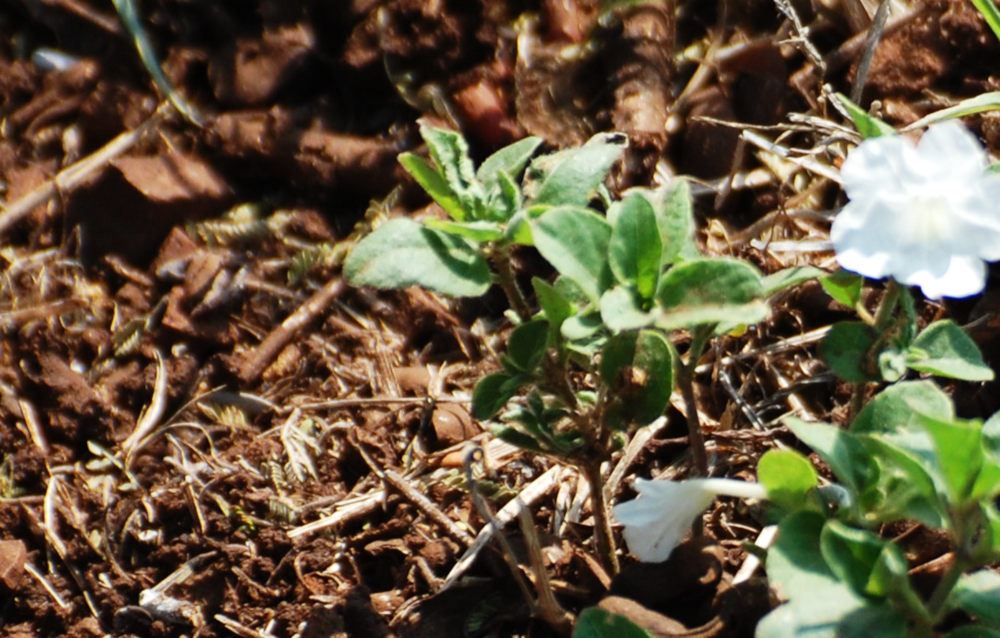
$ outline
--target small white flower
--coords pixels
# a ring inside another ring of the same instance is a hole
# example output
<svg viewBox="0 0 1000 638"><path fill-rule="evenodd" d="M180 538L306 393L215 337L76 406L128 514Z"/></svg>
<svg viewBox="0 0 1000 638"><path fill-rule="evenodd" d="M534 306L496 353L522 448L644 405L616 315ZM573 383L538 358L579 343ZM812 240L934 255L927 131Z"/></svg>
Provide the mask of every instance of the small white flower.
<svg viewBox="0 0 1000 638"><path fill-rule="evenodd" d="M867 139L849 153L840 171L850 201L834 219L830 234L841 267L873 279L891 276L903 284L920 286L926 297L965 297L981 292L985 285L986 268L984 261L1000 260L1000 176L985 171L989 159L980 144L962 124L953 120L931 126L916 146L897 134Z"/></svg>
<svg viewBox="0 0 1000 638"><path fill-rule="evenodd" d="M767 495L765 488L760 484L731 479L717 478L698 478L681 481L636 479L634 486L639 495L636 499L619 504L613 508L614 517L624 526L624 537L631 553L644 562L664 562L690 529L695 520L712 502L716 496L722 495L746 498L764 499Z"/></svg>

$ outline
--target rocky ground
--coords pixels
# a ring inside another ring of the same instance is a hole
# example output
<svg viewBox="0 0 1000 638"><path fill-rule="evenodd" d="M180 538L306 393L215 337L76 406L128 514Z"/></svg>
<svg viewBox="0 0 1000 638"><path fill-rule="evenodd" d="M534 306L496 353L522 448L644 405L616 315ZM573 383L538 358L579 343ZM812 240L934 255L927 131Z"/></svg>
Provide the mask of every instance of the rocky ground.
<svg viewBox="0 0 1000 638"><path fill-rule="evenodd" d="M470 440L485 447L487 462L477 484L496 510L520 493L527 502L558 601L572 612L600 602L664 628L671 618L701 636L746 636L774 603L761 576L731 584L762 524L753 510L725 501L706 515L707 542L689 542L665 565L626 564L613 582L593 557L589 503L575 470L493 442L469 413L468 397L477 377L494 369L508 327L502 295L455 302L416 289L387 293L346 287L338 268L353 239L387 216L419 212L429 201L395 162L400 151L420 151L417 120L458 127L478 158L529 133L543 137L551 149L580 143L598 131L623 130L633 144L610 184L614 190L685 174L694 178L700 243L708 253L740 255L768 271L803 262L834 268L825 244L830 214L843 200L837 185L803 163L836 166L848 122L826 97L842 91L897 126L965 98L1000 88L1000 45L966 0L928 0L896 5L867 71L859 66L874 4L863 2L655 2L601 16L597 0L144 1L139 16L169 84L196 110L196 123L177 114L157 88L111 4L82 0L4 0L0 7L0 182L5 209L0 213L0 622L3 636L460 636L557 635L533 616L494 542L468 555L484 522L472 503L461 466ZM816 357L817 334L847 313L811 284L780 298L770 321L708 353L698 382L702 414L718 474L751 478L757 457L780 440L795 443L777 419L792 410L842 423L849 397ZM674 407L661 427L621 465L622 476L684 476L688 464L684 419ZM989 362L997 360L996 284L974 302L921 304L921 314L969 323ZM962 414L984 416L1000 408L995 386L950 386ZM906 545L913 567L929 573L946 546L911 529ZM965 120L996 156L1000 151L1000 115L984 113ZM548 274L536 254L517 254L523 276ZM526 538L512 522L504 533L519 555ZM615 501L631 496L627 479L613 483ZM790 160L772 152L771 141L791 150Z"/></svg>

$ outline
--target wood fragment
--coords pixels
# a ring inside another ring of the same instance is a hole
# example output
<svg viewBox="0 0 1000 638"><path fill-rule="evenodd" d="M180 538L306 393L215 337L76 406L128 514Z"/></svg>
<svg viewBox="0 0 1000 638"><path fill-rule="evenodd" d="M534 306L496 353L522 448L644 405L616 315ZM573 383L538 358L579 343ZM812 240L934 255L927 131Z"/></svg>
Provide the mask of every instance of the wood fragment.
<svg viewBox="0 0 1000 638"><path fill-rule="evenodd" d="M81 184L94 173L102 170L108 166L111 160L127 151L141 140L159 124L170 111L169 103L163 102L150 117L134 130L124 132L90 155L76 162L23 196L13 203L0 209L0 235L5 232L12 226L38 207L60 194L64 194Z"/></svg>
<svg viewBox="0 0 1000 638"><path fill-rule="evenodd" d="M556 485L561 466L554 465L525 487L518 496L510 501L500 509L494 517L482 528L469 548L455 564L447 576L441 591L448 589L469 569L481 550L489 543L496 530L506 525L517 517L521 509L529 506L546 494Z"/></svg>
<svg viewBox="0 0 1000 638"><path fill-rule="evenodd" d="M366 515L378 509L380 505L386 498L386 490L378 490L364 495L338 506L336 511L317 520L300 526L287 532L287 536L293 540L300 537L310 535L331 527L336 526Z"/></svg>
<svg viewBox="0 0 1000 638"><path fill-rule="evenodd" d="M346 290L347 284L339 277L331 280L317 291L276 328L254 349L243 360L238 375L241 382L248 385L257 381L263 372L294 337L323 313L332 302Z"/></svg>

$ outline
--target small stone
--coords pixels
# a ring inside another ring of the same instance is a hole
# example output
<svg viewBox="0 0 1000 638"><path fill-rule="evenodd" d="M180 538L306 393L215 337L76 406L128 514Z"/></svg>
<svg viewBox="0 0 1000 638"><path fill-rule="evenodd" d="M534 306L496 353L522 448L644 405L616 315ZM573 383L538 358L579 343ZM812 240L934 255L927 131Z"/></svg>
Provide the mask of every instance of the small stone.
<svg viewBox="0 0 1000 638"><path fill-rule="evenodd" d="M19 540L2 540L0 544L0 583L10 592L16 591L22 579L27 552L25 544Z"/></svg>

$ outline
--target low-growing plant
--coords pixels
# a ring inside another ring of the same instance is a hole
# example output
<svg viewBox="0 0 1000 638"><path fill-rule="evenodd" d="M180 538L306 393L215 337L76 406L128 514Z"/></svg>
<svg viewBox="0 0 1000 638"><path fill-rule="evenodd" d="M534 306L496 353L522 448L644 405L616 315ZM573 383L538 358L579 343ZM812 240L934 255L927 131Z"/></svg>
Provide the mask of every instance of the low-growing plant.
<svg viewBox="0 0 1000 638"><path fill-rule="evenodd" d="M857 311L861 321L835 323L819 350L835 374L856 385L849 429L788 417L789 429L825 461L840 483L822 485L810 460L792 450L770 450L758 461L758 484L722 479L636 482L639 498L616 506L615 515L623 524L630 549L643 561L665 561L690 525L718 495L768 500L777 519L777 539L766 555L767 578L787 601L764 618L755 631L760 638L803 636L1000 636L1000 575L988 567L1000 561L1000 518L995 501L1000 492L1000 413L984 421L957 418L951 398L930 380L901 380L915 373L972 381L992 380L994 376L974 341L952 320L936 320L920 330L913 296L906 284L920 286L928 297L973 295L985 287L985 261L1000 257L995 247L1000 221L994 202L1000 182L979 145L958 123L935 124L915 148L882 122L844 101L861 134L870 138L849 153L841 172L851 202L836 218L831 236L842 270L819 279L832 298ZM921 591L910 578L909 565L899 544L880 535L881 526L902 521L914 522L946 535L954 551L932 591ZM888 279L878 309L871 314L862 302L863 276ZM892 383L864 406L867 385ZM959 161L962 178L955 182L955 162Z"/></svg>
<svg viewBox="0 0 1000 638"><path fill-rule="evenodd" d="M707 474L707 459L695 405L693 381L695 363L712 337L767 317L767 295L819 273L811 268L794 269L764 278L752 264L732 258L705 258L698 253L693 238L694 223L687 184L681 180L661 189L632 188L614 200L602 185L626 144L622 135L601 135L582 146L531 158L541 144L537 138L524 139L491 155L476 170L460 134L423 126L422 132L434 163L407 152L399 160L451 219L390 219L357 245L345 262L344 273L350 283L385 288L419 285L452 296L478 296L495 283L503 289L512 307L516 324L500 362L502 369L479 380L473 394L473 414L484 421L501 414L495 434L522 447L577 465L591 486L597 550L611 573L618 569L607 513L600 467L623 442L623 434L631 427L646 425L663 414L676 383L685 399L695 474ZM517 246L533 246L559 273L554 282L532 278L536 311L517 283L510 252ZM680 356L668 335L684 331L689 335L686 351Z"/></svg>
<svg viewBox="0 0 1000 638"><path fill-rule="evenodd" d="M942 622L950 613L961 610L978 624L955 628L945 636L1000 636L1000 574L985 568L1000 560L1000 517L994 501L1000 493L1000 413L983 422L956 418L950 397L929 381L906 381L887 388L864 408L846 431L830 424L788 420L791 430L829 464L840 484L820 489L815 472L807 459L791 451L771 451L762 458L757 472L771 499L784 511L775 545L767 553L768 580L789 600L762 621L756 634L760 637L801 635L830 636L855 635L862 631L879 636L936 636ZM881 524L913 520L947 535L954 552L935 587L929 594L920 593L908 575L909 566L899 545L878 535Z"/></svg>

